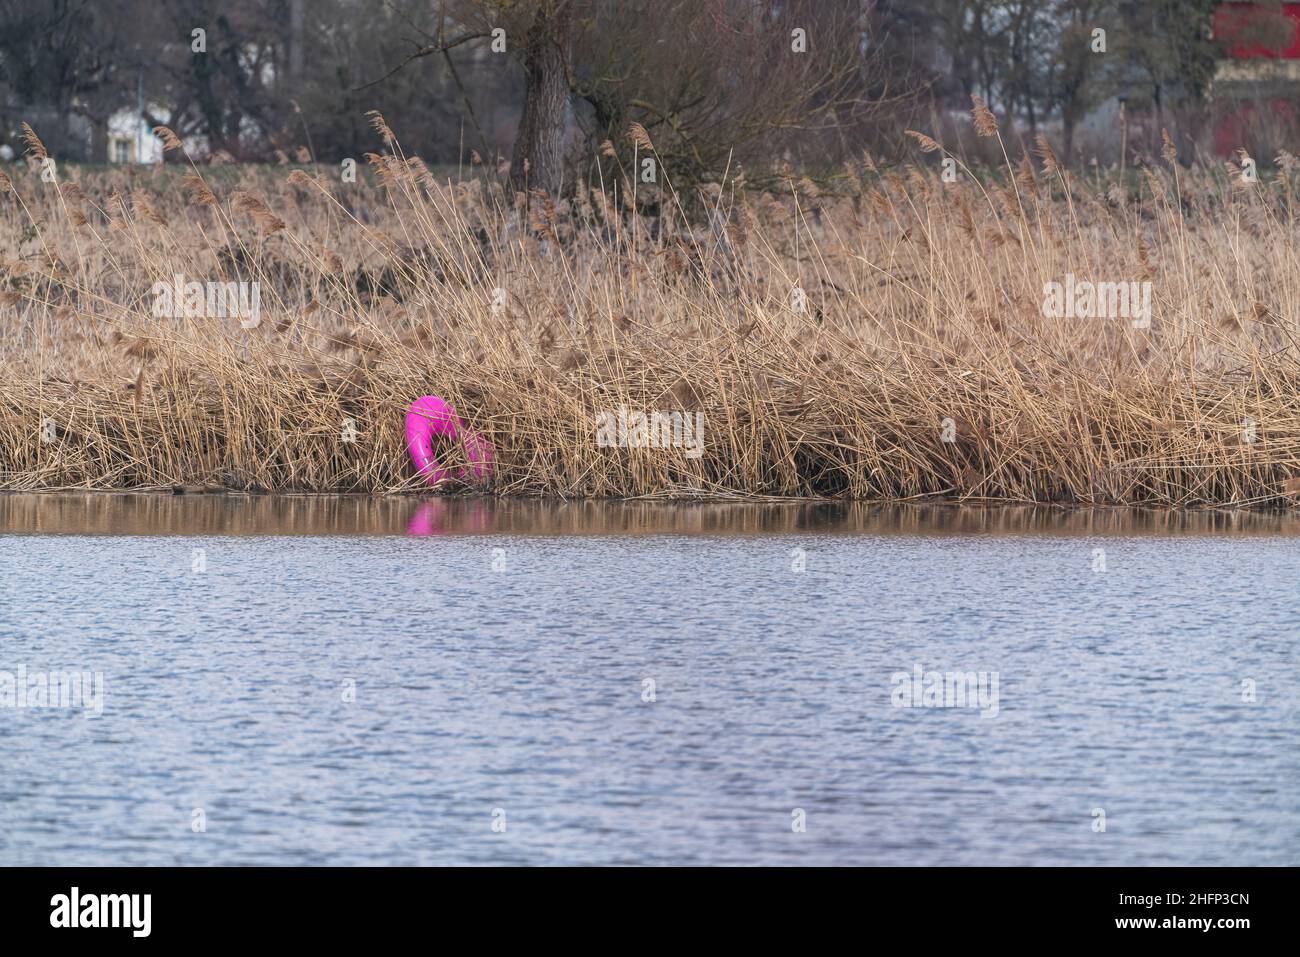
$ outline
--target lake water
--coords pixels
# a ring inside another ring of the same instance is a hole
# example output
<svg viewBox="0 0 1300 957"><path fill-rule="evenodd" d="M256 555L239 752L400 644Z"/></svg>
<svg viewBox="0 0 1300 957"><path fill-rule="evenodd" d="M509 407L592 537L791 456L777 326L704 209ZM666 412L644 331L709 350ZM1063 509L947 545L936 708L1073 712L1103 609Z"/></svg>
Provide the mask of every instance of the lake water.
<svg viewBox="0 0 1300 957"><path fill-rule="evenodd" d="M507 503L478 500L0 495L0 701L9 672L11 704L0 708L0 861L10 864L1300 864L1299 528L1292 516L957 508ZM56 707L17 706L19 669L27 678L60 670L101 674L100 691ZM928 672L973 674L970 701L934 700Z"/></svg>

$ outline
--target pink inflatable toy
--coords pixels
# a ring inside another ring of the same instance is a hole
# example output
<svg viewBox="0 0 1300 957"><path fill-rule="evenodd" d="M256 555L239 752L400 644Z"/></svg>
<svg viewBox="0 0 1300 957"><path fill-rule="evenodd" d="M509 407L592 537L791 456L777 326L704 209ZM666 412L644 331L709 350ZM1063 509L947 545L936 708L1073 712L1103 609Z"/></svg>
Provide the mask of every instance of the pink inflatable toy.
<svg viewBox="0 0 1300 957"><path fill-rule="evenodd" d="M437 396L423 396L412 404L406 417L405 432L408 450L418 471L432 485L453 477L452 471L441 466L433 451L433 439L437 437L463 442L470 468L457 470L454 477L462 481L473 478L484 478L489 474L493 455L493 448L490 442L480 434L466 428L452 407Z"/></svg>

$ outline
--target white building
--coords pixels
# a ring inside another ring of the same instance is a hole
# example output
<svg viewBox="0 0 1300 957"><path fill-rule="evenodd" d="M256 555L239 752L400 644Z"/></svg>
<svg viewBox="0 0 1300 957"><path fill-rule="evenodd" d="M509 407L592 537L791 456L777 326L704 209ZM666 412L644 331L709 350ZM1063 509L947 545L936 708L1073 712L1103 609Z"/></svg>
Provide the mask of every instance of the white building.
<svg viewBox="0 0 1300 957"><path fill-rule="evenodd" d="M144 119L134 110L121 110L111 116L108 122L108 161L113 164L139 163L150 164L162 163L163 158L163 147L161 141L154 135Z"/></svg>

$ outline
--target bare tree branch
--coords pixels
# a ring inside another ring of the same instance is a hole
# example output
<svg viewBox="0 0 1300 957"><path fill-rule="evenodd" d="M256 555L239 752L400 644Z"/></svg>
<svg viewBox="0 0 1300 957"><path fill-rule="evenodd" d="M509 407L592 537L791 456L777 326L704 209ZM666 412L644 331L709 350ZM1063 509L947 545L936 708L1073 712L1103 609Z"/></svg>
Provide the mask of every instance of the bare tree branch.
<svg viewBox="0 0 1300 957"><path fill-rule="evenodd" d="M411 62L422 57L439 53L445 53L464 43L472 40L490 37L489 33L478 32L464 35L441 45L437 44L430 44L420 48L415 52L409 55L399 64L383 76L353 89L353 92L358 92L379 84L392 77Z"/></svg>

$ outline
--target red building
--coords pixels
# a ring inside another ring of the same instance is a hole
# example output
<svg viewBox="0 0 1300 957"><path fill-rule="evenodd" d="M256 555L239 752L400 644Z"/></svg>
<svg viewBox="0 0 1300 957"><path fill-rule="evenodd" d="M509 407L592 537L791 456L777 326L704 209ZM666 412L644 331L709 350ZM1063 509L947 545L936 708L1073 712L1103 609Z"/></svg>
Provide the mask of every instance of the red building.
<svg viewBox="0 0 1300 957"><path fill-rule="evenodd" d="M1300 2L1262 4L1247 2L1226 2L1216 10L1212 23L1213 35L1223 52L1215 74L1211 95L1218 101L1231 101L1234 109L1215 126L1215 152L1225 156L1252 139L1251 131L1264 127L1293 128L1300 126Z"/></svg>
<svg viewBox="0 0 1300 957"><path fill-rule="evenodd" d="M1226 2L1216 10L1213 20L1213 33L1230 59L1300 59L1300 2L1277 4L1262 5L1250 2Z"/></svg>

